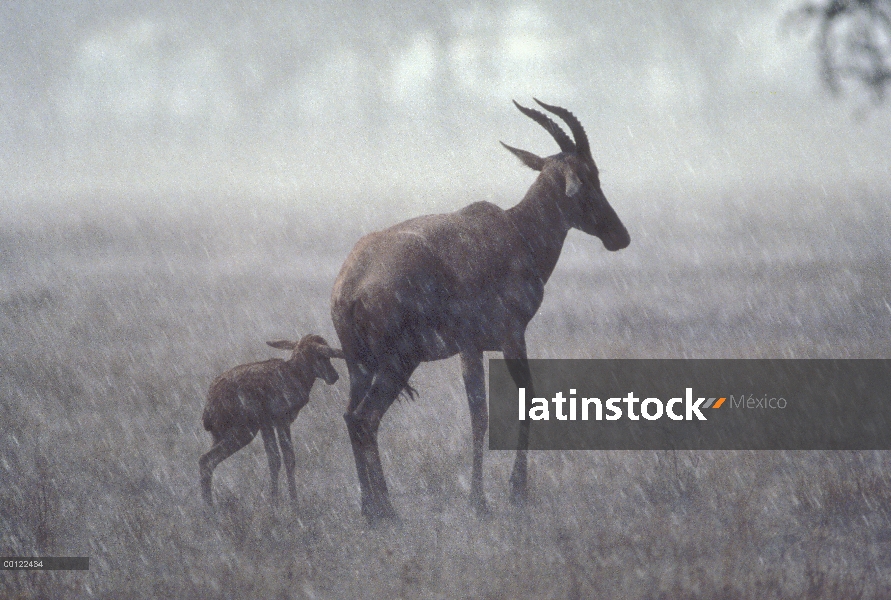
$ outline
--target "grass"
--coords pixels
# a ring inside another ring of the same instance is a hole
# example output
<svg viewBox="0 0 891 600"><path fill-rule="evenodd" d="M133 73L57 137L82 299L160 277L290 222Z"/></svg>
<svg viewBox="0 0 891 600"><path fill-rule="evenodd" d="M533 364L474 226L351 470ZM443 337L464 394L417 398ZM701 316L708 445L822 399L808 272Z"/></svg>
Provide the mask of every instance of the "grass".
<svg viewBox="0 0 891 600"><path fill-rule="evenodd" d="M214 376L233 365L274 355L263 341L314 332L336 341L328 313L329 288L359 228L323 243L330 224L298 213L220 208L208 212L112 210L85 216L41 216L0 226L0 423L0 555L87 555L92 559L89 572L2 572L0 594L5 597L378 598L879 598L891 596L889 455L879 452L544 452L530 454L531 500L524 510L513 509L506 500L511 453L487 452L484 479L492 516L479 521L467 505L470 465L469 415L455 360L423 366L413 378L421 400L395 404L381 426L383 461L400 522L371 527L359 516L357 480L342 416L349 382L317 387L293 428L298 464L298 501L268 506L266 458L258 441L222 464L215 477L216 514L204 510L197 487L197 459L210 443L199 422L207 387ZM817 204L782 227L798 198L788 191L786 212L730 196L702 214L630 212L633 246L619 254L604 253L594 241L572 233L527 339L533 357L887 357L891 354L891 284L882 267L889 263L888 212L881 198L862 198L847 221L831 203Z"/></svg>

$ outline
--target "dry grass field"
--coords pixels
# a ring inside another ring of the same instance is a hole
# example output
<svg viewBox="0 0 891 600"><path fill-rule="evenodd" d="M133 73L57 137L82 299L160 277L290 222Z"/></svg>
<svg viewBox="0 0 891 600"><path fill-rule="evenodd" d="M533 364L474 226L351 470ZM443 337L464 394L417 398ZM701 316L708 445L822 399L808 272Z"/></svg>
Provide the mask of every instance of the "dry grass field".
<svg viewBox="0 0 891 600"><path fill-rule="evenodd" d="M294 425L299 501L269 506L266 458L259 440L221 465L215 476L216 514L204 510L198 488L197 459L211 444L199 421L207 388L214 376L239 363L279 355L263 342L313 332L336 342L329 314L330 287L348 250L362 233L419 213L409 208L371 214L344 230L344 214L322 216L277 204L241 209L223 201L168 198L137 210L114 201L92 210L25 210L0 222L0 555L90 556L89 572L1 572L0 595L5 598L613 598L654 599L889 598L891 590L891 455L880 452L539 452L530 454L531 502L516 510L506 500L512 453L486 452L485 484L492 515L480 521L469 508L470 440L469 415L456 359L422 366L412 378L421 399L395 404L382 424L381 449L399 522L369 526L358 513L358 484L342 415L349 387L343 363L334 361L343 378L332 387L319 384ZM701 202L660 199L658 208L612 199L633 237L629 249L607 254L597 241L573 231L527 339L531 357L614 358L891 358L891 199L874 191L851 192L841 197L783 189L722 194Z"/></svg>

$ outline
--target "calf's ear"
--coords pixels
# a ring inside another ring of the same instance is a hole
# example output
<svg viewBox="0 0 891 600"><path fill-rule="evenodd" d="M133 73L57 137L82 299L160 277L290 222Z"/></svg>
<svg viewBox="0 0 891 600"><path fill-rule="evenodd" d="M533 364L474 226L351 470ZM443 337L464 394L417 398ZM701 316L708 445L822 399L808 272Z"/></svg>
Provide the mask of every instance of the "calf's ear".
<svg viewBox="0 0 891 600"><path fill-rule="evenodd" d="M286 340L280 340L276 341L267 341L266 344L274 348L285 350L293 350L297 346L297 342L290 341Z"/></svg>
<svg viewBox="0 0 891 600"><path fill-rule="evenodd" d="M334 358L343 359L346 357L341 349L339 349L330 347L324 344L317 343L313 345L313 349L320 355L327 358Z"/></svg>

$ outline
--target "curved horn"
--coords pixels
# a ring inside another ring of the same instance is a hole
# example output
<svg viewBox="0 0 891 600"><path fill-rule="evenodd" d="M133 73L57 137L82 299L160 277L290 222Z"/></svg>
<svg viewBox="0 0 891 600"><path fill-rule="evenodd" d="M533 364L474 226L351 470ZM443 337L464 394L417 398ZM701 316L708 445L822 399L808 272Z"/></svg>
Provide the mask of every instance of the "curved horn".
<svg viewBox="0 0 891 600"><path fill-rule="evenodd" d="M579 153L588 158L592 158L589 143L583 127L577 118L569 111L563 108L546 104L535 98L533 98L541 107L558 116L566 123L572 133L575 140L575 145Z"/></svg>
<svg viewBox="0 0 891 600"><path fill-rule="evenodd" d="M537 122L548 131L557 142L562 152L576 152L576 147L565 132L548 116L536 110L524 107L513 101L516 107L525 115Z"/></svg>

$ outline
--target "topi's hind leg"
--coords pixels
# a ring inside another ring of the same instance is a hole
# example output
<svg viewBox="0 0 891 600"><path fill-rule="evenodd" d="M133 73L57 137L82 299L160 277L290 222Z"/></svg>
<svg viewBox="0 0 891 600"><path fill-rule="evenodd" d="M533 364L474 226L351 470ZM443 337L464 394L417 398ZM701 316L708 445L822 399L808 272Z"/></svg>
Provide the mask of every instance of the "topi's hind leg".
<svg viewBox="0 0 891 600"><path fill-rule="evenodd" d="M348 361L347 365L350 378L350 402L344 417L349 433L360 486L360 504L365 515L365 508L369 503L371 485L369 481L368 470L363 453L355 437L353 422L353 412L367 396L371 386L372 374L364 365Z"/></svg>
<svg viewBox="0 0 891 600"><path fill-rule="evenodd" d="M362 494L362 514L372 519L385 518L393 518L397 516L389 500L387 485L382 467L377 440L377 433L382 417L404 387L412 368L406 376L383 372L375 375L365 396L354 409L344 415L347 424L361 485L366 486Z"/></svg>
<svg viewBox="0 0 891 600"><path fill-rule="evenodd" d="M208 505L212 506L212 478L214 469L223 461L236 452L250 443L255 436L256 432L246 428L233 428L221 434L214 434L214 439L218 440L211 449L199 459L200 483L203 498Z"/></svg>

